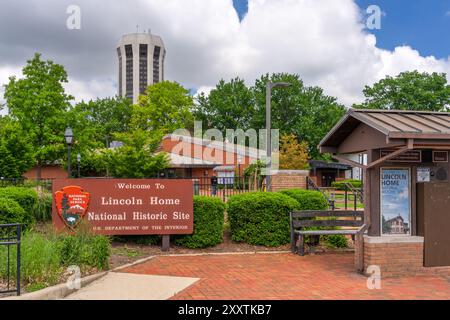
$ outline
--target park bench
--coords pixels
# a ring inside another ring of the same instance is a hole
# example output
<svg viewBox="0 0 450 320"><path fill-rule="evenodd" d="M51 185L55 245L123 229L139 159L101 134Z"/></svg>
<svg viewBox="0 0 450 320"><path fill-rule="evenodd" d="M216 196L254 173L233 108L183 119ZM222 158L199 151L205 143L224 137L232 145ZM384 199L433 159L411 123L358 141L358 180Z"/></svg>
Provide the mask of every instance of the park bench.
<svg viewBox="0 0 450 320"><path fill-rule="evenodd" d="M302 256L305 254L304 244L306 236L335 235L350 235L354 237L356 246L362 244L362 237L367 228L364 222L364 211L299 211L290 213L291 237L291 249L293 253L297 253ZM308 227L317 227L328 228L328 230L304 230ZM340 227L344 229L333 229L331 228Z"/></svg>

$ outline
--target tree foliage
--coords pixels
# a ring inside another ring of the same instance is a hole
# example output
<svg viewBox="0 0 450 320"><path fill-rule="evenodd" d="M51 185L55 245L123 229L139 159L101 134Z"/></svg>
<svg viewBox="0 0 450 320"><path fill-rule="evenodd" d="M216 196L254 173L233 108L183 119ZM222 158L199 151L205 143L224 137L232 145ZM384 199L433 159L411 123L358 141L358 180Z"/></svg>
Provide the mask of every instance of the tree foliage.
<svg viewBox="0 0 450 320"><path fill-rule="evenodd" d="M193 117L191 112L193 107L193 99L188 90L184 88L176 82L165 81L149 86L145 95L140 96L138 104L134 106L131 121L133 127L143 130L160 131L164 134L171 133L178 129L193 129Z"/></svg>
<svg viewBox="0 0 450 320"><path fill-rule="evenodd" d="M299 142L293 134L283 135L280 139L280 169L291 170L295 170L306 169L308 166L308 146L306 142Z"/></svg>
<svg viewBox="0 0 450 320"><path fill-rule="evenodd" d="M412 71L410 72L404 72L395 77L388 76L370 87L366 86L363 92L366 98L363 104L354 106L357 108L376 109L414 110L419 111L447 111L450 105L450 86L447 82L445 74L434 73L430 74L425 72Z"/></svg>
<svg viewBox="0 0 450 320"><path fill-rule="evenodd" d="M67 74L64 67L49 60L43 61L40 54L36 54L33 58L28 61L22 72L24 76L22 79L10 78L8 83L5 87L5 91L4 95L10 116L18 122L23 131L30 135L33 145L34 157L39 167L46 161L52 162L59 159L62 155L65 147L64 140L64 130L67 123L65 115L70 105L71 96L66 94L62 84L67 83ZM40 170L37 171L39 176Z"/></svg>
<svg viewBox="0 0 450 320"><path fill-rule="evenodd" d="M33 149L30 139L23 131L19 124L8 117L0 118L0 176L4 178L20 178L24 172L31 168L34 164Z"/></svg>
<svg viewBox="0 0 450 320"><path fill-rule="evenodd" d="M258 130L266 128L266 85L269 81L274 82L288 82L292 86L285 88L275 88L272 93L272 128L280 130L281 135L294 134L298 140L307 142L309 147L308 151L313 158L321 158L316 146L327 133L345 113L345 108L336 102L335 98L325 95L322 89L318 87L309 87L305 86L299 76L295 74L278 73L271 75L267 74L256 80L254 86L248 88L243 81L238 78L227 83L222 80L208 96L202 95L198 98L198 105L194 113L197 120L202 120L208 127L212 126L222 131L226 129L235 129L239 128L245 131L252 128Z"/></svg>

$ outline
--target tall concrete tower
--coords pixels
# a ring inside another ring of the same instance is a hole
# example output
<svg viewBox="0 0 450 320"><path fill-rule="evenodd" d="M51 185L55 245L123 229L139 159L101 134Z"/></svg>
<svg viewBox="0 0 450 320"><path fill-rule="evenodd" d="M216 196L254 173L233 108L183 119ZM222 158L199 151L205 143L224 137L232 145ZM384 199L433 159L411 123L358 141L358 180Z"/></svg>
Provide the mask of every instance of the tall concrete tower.
<svg viewBox="0 0 450 320"><path fill-rule="evenodd" d="M164 66L166 51L161 37L154 35L150 33L136 33L124 35L121 39L117 47L118 63L118 95L127 97L132 99L133 103L136 103L140 94L144 94L145 90L149 85L164 81Z"/></svg>

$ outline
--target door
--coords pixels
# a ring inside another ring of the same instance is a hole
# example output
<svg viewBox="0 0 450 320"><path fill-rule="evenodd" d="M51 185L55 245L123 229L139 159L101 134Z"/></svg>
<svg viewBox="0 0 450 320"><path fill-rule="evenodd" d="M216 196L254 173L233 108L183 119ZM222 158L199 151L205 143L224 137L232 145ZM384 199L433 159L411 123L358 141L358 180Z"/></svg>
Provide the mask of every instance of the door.
<svg viewBox="0 0 450 320"><path fill-rule="evenodd" d="M320 186L328 188L332 186L332 183L336 181L336 173L334 172L323 172L322 175L322 185Z"/></svg>
<svg viewBox="0 0 450 320"><path fill-rule="evenodd" d="M419 234L423 234L425 239L424 248L424 263L425 267L429 267L450 266L450 183L425 183L419 187L418 204L418 212Z"/></svg>

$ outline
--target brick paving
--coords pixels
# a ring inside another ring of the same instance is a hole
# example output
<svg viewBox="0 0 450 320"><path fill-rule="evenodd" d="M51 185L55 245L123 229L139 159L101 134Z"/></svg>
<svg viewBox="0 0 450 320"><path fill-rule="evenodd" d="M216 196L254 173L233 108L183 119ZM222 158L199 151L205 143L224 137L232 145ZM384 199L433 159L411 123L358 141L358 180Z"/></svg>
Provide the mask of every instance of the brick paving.
<svg viewBox="0 0 450 320"><path fill-rule="evenodd" d="M263 299L276 300L281 299L285 300L336 299L342 300L353 299L386 299L390 300L403 299L450 299L450 278L443 276L424 276L383 279L381 290L367 290L367 278L355 272L353 268L353 254L337 254L311 255L303 257L287 253L281 254L221 255L195 256L163 256L155 258L145 263L128 268L123 272L154 275L163 275L200 278L200 280L176 295L171 299L190 300L204 300L213 299L236 300L256 300Z"/></svg>

